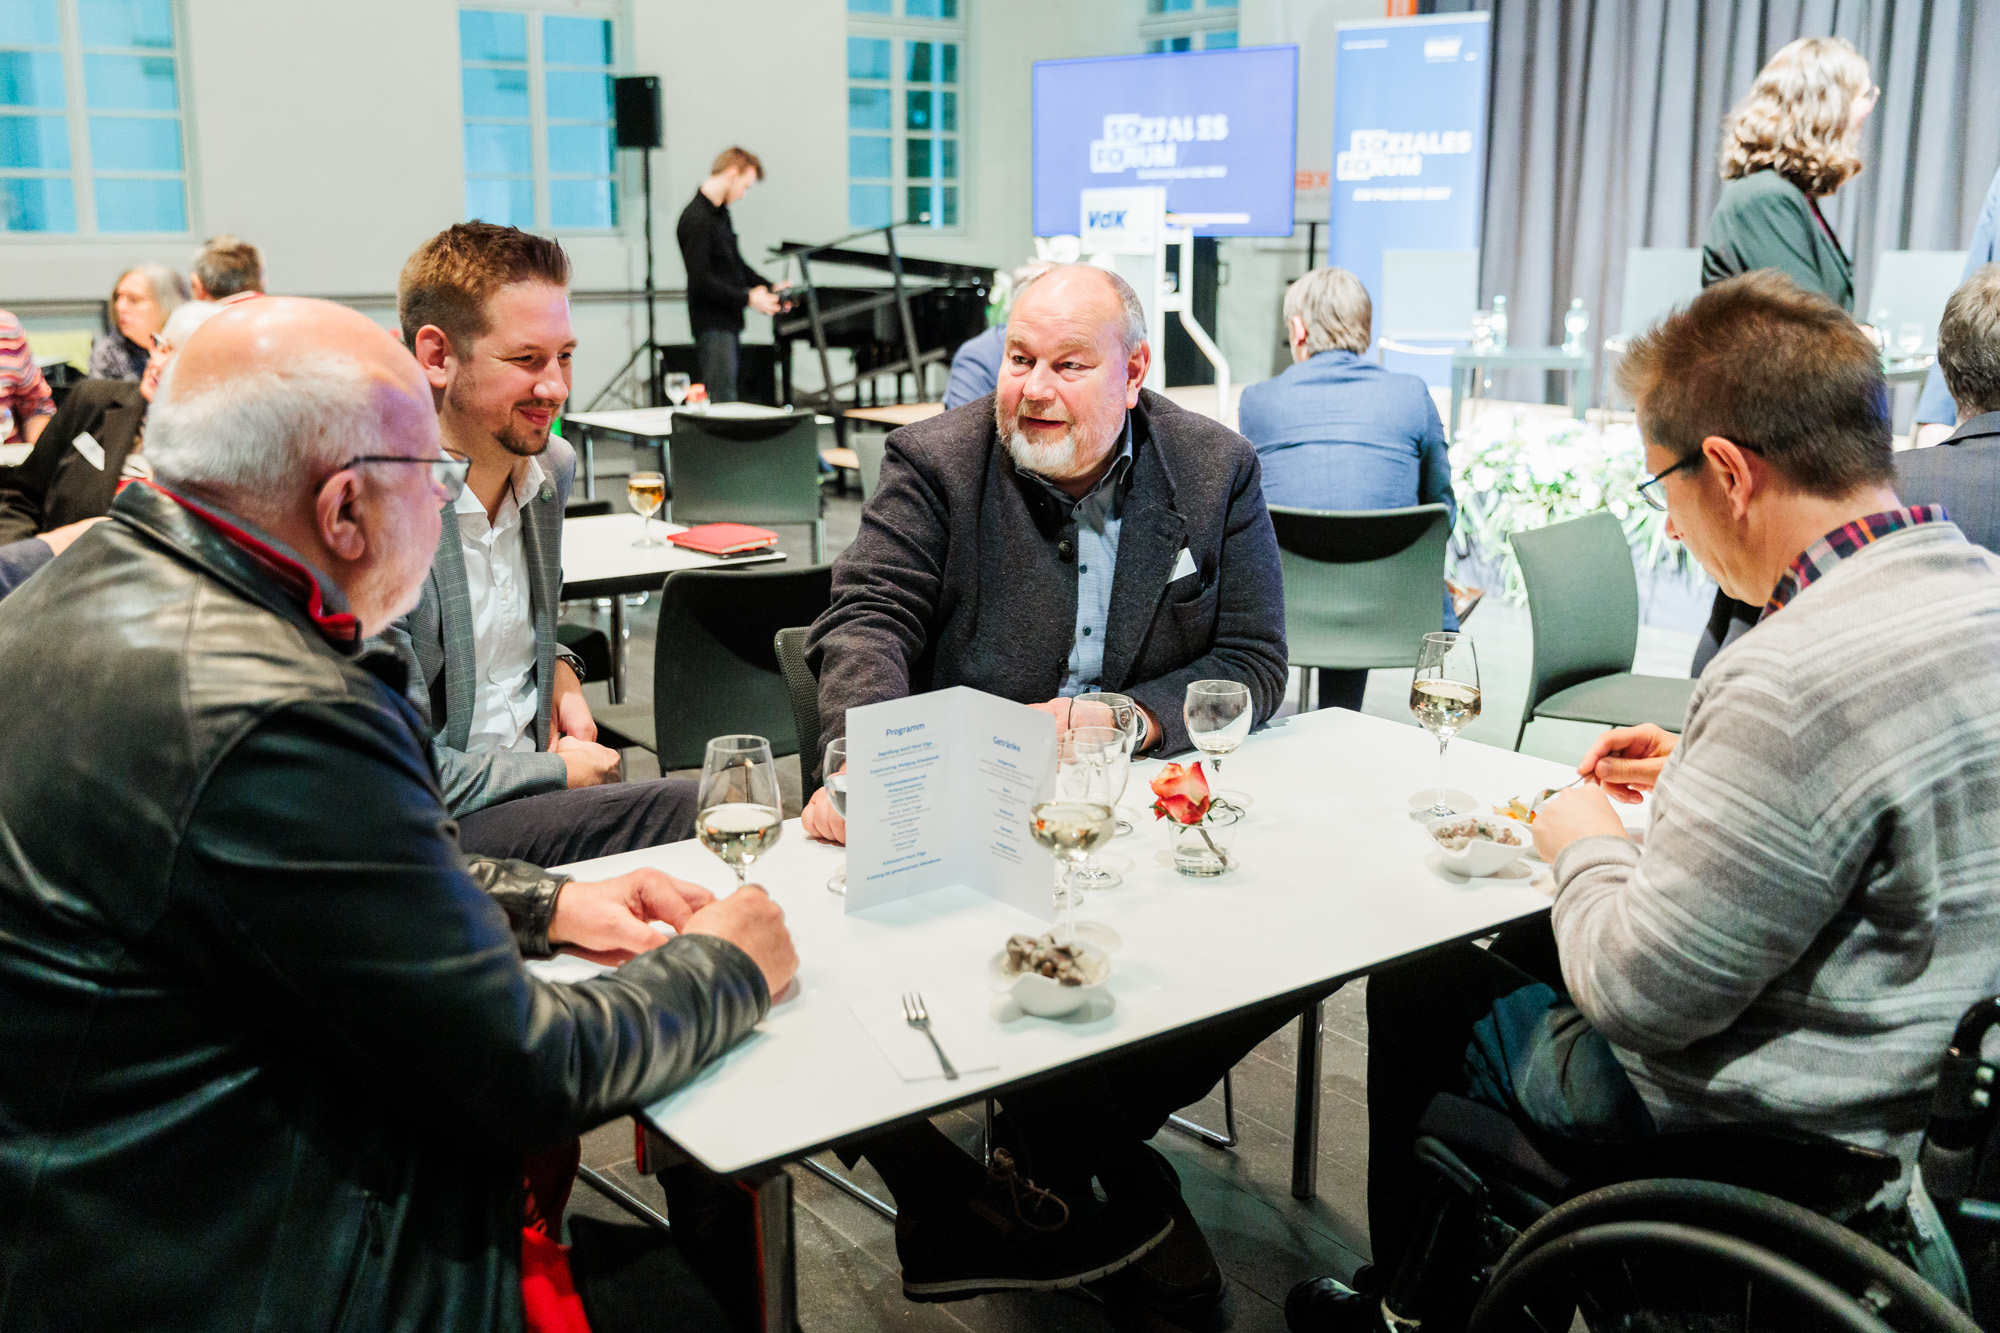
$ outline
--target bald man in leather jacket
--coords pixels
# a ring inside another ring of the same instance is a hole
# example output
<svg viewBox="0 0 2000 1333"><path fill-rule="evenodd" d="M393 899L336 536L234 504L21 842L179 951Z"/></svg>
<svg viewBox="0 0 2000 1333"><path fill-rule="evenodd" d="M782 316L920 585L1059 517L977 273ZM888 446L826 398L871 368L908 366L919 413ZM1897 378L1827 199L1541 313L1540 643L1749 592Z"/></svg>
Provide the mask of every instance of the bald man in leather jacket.
<svg viewBox="0 0 2000 1333"><path fill-rule="evenodd" d="M363 317L326 303L269 298L218 314L188 342L149 429L159 483L128 486L105 522L0 605L0 678L35 689L36 707L0 710L0 1138L0 1329L522 1328L523 1158L663 1096L749 1032L797 965L778 910L755 887L714 903L653 871L588 885L521 863L462 858L394 659L363 645L417 595L453 474L440 456L430 395L409 355ZM522 965L564 942L623 967L576 986L543 983ZM265 437L267 452L208 447L254 394L240 438ZM331 441L364 443L358 457L314 455ZM247 457L284 475L231 479ZM292 434L268 439L271 420L291 420ZM211 410L177 416L180 396ZM663 945L652 919L680 928Z"/></svg>

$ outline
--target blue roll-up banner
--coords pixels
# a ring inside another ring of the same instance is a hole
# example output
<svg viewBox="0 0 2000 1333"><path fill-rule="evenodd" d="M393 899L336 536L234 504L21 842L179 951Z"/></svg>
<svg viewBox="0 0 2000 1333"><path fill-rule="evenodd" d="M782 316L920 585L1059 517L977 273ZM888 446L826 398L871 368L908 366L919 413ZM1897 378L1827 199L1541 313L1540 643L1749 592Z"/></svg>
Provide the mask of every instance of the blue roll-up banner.
<svg viewBox="0 0 2000 1333"><path fill-rule="evenodd" d="M1375 305L1379 335L1382 306L1382 254L1384 250L1472 250L1479 246L1486 124L1489 39L1488 15L1478 14L1342 23L1337 30L1333 166L1329 218L1329 262L1357 274ZM1445 366L1407 365L1442 383L1448 374L1448 358L1408 357L1407 362L1446 362Z"/></svg>

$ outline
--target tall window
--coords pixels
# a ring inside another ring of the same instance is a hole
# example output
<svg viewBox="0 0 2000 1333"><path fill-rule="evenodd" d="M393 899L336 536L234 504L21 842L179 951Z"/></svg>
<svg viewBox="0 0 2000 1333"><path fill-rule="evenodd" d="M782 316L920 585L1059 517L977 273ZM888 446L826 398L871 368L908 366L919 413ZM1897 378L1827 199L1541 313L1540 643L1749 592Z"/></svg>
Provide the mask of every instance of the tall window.
<svg viewBox="0 0 2000 1333"><path fill-rule="evenodd" d="M538 231L606 230L617 226L617 201L611 79L616 59L613 20L609 14L578 13L575 5L561 14L505 9L462 9L460 13L466 217Z"/></svg>
<svg viewBox="0 0 2000 1333"><path fill-rule="evenodd" d="M0 0L0 231L92 235L188 232L186 167L173 0Z"/></svg>
<svg viewBox="0 0 2000 1333"><path fill-rule="evenodd" d="M1145 16L1141 19L1141 33L1149 53L1236 48L1238 44L1237 0L1147 0Z"/></svg>
<svg viewBox="0 0 2000 1333"><path fill-rule="evenodd" d="M849 223L856 228L884 226L893 221L939 229L956 229L962 226L966 51L965 9L971 0L847 0L849 18L847 39Z"/></svg>

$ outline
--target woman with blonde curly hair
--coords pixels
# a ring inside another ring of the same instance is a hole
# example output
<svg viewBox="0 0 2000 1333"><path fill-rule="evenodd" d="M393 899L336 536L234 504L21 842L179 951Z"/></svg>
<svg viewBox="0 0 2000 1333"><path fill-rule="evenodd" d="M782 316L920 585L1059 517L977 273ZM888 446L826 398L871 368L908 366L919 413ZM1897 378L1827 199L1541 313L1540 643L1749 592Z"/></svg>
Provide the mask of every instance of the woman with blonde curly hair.
<svg viewBox="0 0 2000 1333"><path fill-rule="evenodd" d="M1778 269L1808 291L1816 291L1851 312L1855 303L1851 262L1820 210L1819 202L1863 169L1858 151L1862 126L1880 96L1866 60L1853 45L1838 37L1801 38L1782 47L1760 71L1751 90L1724 120L1719 165L1725 186L1703 237L1703 286L1758 269ZM1691 667L1697 677L1723 645L1755 623L1762 610L1719 593Z"/></svg>

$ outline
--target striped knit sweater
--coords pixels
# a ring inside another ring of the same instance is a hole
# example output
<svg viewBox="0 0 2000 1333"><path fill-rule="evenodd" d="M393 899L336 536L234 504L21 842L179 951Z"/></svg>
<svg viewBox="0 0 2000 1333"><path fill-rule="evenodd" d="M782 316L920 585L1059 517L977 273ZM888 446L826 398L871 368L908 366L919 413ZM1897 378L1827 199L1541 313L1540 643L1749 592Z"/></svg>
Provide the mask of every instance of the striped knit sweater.
<svg viewBox="0 0 2000 1333"><path fill-rule="evenodd" d="M1717 1121L1777 1121L1893 1152L1914 1161L1937 1068L1955 1021L2000 975L2000 559L1968 543L1954 525L1939 521L1888 535L1843 560L1712 661L1691 701L1684 737L1660 776L1644 849L1614 836L1578 840L1556 860L1553 918L1567 984L1580 1011L1605 1035L1662 1128Z"/></svg>

